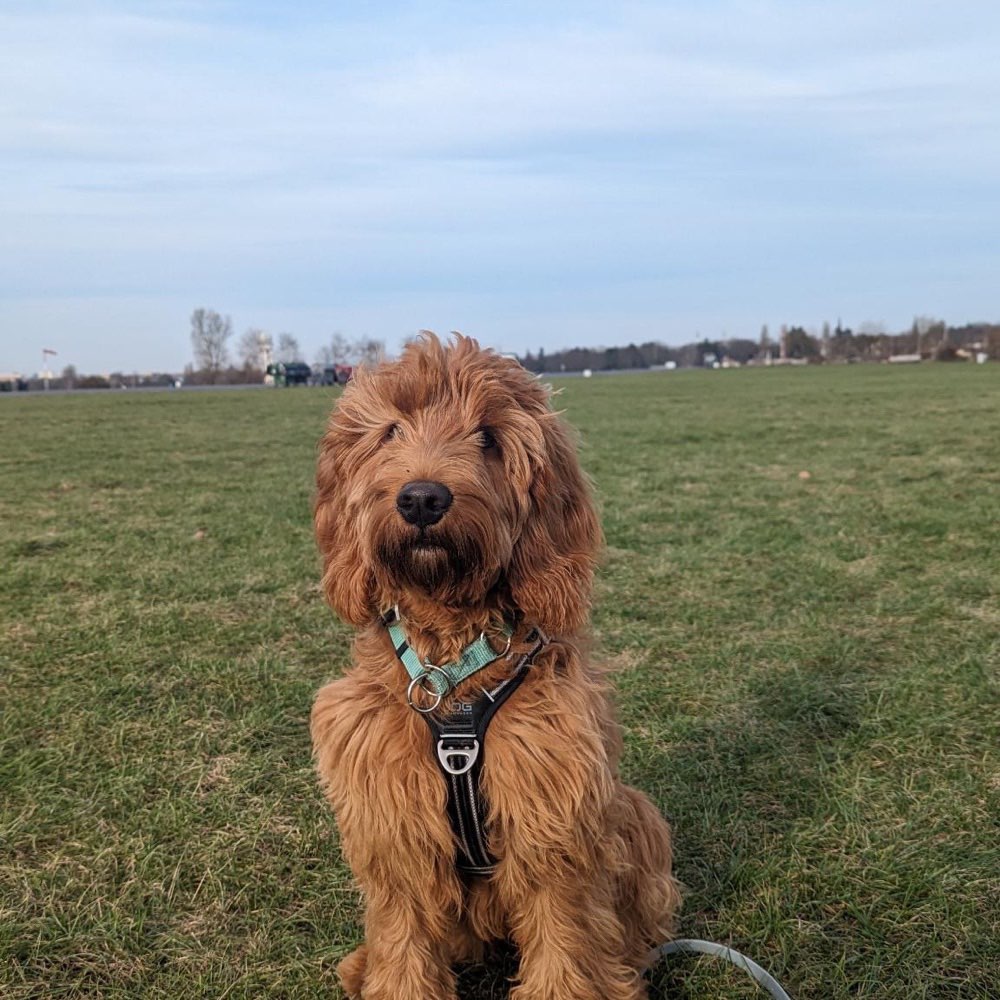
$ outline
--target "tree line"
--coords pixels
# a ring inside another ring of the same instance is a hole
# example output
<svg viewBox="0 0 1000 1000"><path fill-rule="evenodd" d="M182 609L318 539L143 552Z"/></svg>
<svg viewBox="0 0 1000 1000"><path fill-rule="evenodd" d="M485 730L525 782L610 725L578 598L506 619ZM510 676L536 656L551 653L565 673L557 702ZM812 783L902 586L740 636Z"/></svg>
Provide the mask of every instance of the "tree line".
<svg viewBox="0 0 1000 1000"><path fill-rule="evenodd" d="M79 374L74 365L66 365L61 374L48 380L48 385L55 389L74 389L168 387L180 384L255 384L264 380L268 364L305 361L305 354L297 337L289 332L272 333L257 327L249 327L235 341L232 318L213 309L201 307L194 310L190 318L190 337L193 359L184 369L181 377L176 373L162 372L142 374L117 371L107 375ZM318 372L330 365L374 364L385 355L385 342L372 338L350 339L336 331L314 354L311 367ZM46 387L41 377L18 379L0 382L0 391L32 390Z"/></svg>
<svg viewBox="0 0 1000 1000"><path fill-rule="evenodd" d="M579 347L548 353L543 348L517 357L528 370L539 373L637 369L673 365L684 367L805 362L880 362L898 354L947 361L978 350L1000 361L1000 324L977 323L953 328L935 317L915 317L909 330L890 334L881 323L865 322L856 331L838 321L834 327L825 322L818 331L799 325L784 325L772 336L766 324L755 341L748 338L703 339L675 347L656 341L609 347ZM190 383L262 381L268 363L305 360L297 338L289 333L279 333L276 338L259 328L249 327L236 342L237 365L231 362L227 343L234 336L230 318L208 309L196 309L191 316L191 336L195 364L185 369L184 380ZM352 341L338 331L318 349L313 362L316 367L376 362L385 355L385 342L369 338Z"/></svg>
<svg viewBox="0 0 1000 1000"><path fill-rule="evenodd" d="M680 367L703 367L752 364L881 362L900 355L929 360L958 360L981 352L991 359L1000 360L1000 324L974 323L955 328L934 317L916 317L909 330L890 334L881 323L863 323L855 330L838 322L834 328L825 322L820 331L808 330L800 325L782 326L773 337L765 324L756 340L747 338L705 339L674 347L655 341L611 347L576 347L556 352L528 352L518 358L526 368L537 373L547 373L612 370L660 367L671 364Z"/></svg>
<svg viewBox="0 0 1000 1000"><path fill-rule="evenodd" d="M855 330L840 324L824 323L818 331L798 325L782 326L773 336L765 324L756 340L746 338L700 339L675 348L656 341L609 347L576 347L559 351L528 352L517 358L529 371L549 373L653 368L674 365L684 367L755 364L880 362L901 354L931 360L957 360L980 354L1000 361L1000 324L982 322L953 327L934 317L918 316L908 330L890 334L882 324L866 322ZM190 319L193 362L185 367L182 380L189 384L244 384L263 381L268 363L304 361L304 353L297 338L290 332L271 333L256 327L249 327L235 340L231 318L208 308L195 308ZM330 365L373 364L386 355L384 342L373 338L350 339L336 331L313 355L314 370ZM120 388L175 385L178 380L176 373L80 375L72 364L49 382L53 388ZM0 383L0 391L43 388L41 378L18 379L16 384L10 381Z"/></svg>
<svg viewBox="0 0 1000 1000"><path fill-rule="evenodd" d="M288 332L280 332L275 336L258 327L250 327L236 340L234 361L229 345L233 335L232 319L211 309L197 308L191 315L191 339L194 363L185 368L184 381L190 384L254 383L262 381L269 365L279 363L305 362L305 355L297 337ZM349 339L339 332L335 332L328 341L320 346L313 358L313 367L320 369L332 365L372 364L385 354L385 342L373 338Z"/></svg>

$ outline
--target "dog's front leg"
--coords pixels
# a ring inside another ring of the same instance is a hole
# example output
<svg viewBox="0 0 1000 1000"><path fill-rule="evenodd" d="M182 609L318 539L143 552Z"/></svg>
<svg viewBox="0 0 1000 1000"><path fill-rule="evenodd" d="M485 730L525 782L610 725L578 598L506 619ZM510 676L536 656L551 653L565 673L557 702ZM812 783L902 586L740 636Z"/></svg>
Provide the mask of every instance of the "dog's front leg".
<svg viewBox="0 0 1000 1000"><path fill-rule="evenodd" d="M457 1000L455 976L448 961L447 929L453 924L443 912L436 912L436 901L430 897L417 899L404 893L380 893L368 898L365 916L366 935L364 973L359 997L363 1000Z"/></svg>
<svg viewBox="0 0 1000 1000"><path fill-rule="evenodd" d="M626 963L623 930L612 902L608 885L586 885L566 860L547 870L539 879L522 881L508 902L512 921L512 935L521 955L519 975L520 984L511 994L511 1000L639 1000L648 996L646 988L636 969Z"/></svg>
<svg viewBox="0 0 1000 1000"><path fill-rule="evenodd" d="M365 706L356 676L349 675L324 687L317 695L311 722L318 772L327 795L338 816L343 851L366 900L366 942L342 962L339 970L345 991L354 1000L455 1000L455 981L449 965L449 951L462 903L462 889L453 866L454 842L446 816L446 790L436 766L427 751L426 725L405 705Z"/></svg>
<svg viewBox="0 0 1000 1000"><path fill-rule="evenodd" d="M534 711L521 710L521 702L512 702L506 718L501 712L484 771L500 866L494 880L521 955L520 984L511 994L511 1000L640 1000L648 995L638 968L629 961L631 951L616 903L616 882L628 863L614 817L617 804L612 741L608 740L600 689L581 681L560 684L557 696L546 698L546 675L540 674L530 692L537 699Z"/></svg>
<svg viewBox="0 0 1000 1000"><path fill-rule="evenodd" d="M609 782L597 773L589 784L579 783L589 822L566 798L557 806L555 796L530 796L531 810L515 805L517 800L502 794L498 795L504 833L501 864L494 882L508 916L512 937L520 952L519 986L511 993L511 1000L640 1000L648 995L638 967L629 960L630 948L615 901L616 874L623 865L613 827L606 820L609 801L600 788ZM524 783L531 771L527 767L519 775Z"/></svg>

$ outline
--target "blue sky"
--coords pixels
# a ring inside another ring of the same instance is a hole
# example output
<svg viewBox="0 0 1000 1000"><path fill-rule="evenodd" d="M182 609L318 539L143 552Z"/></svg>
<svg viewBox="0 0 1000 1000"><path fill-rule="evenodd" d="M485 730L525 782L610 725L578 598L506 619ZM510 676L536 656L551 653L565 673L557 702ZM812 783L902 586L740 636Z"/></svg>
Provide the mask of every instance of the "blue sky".
<svg viewBox="0 0 1000 1000"><path fill-rule="evenodd" d="M0 370L36 371L45 346L82 371L177 370L190 360L189 315L199 305L231 314L237 335L250 326L295 333L309 360L332 333L397 342L419 328L460 329L504 350L758 334L762 324L878 321L901 330L919 313L962 322L1000 317L1000 7L993 3L855 2L460 3L60 2L5 0L0 18Z"/></svg>

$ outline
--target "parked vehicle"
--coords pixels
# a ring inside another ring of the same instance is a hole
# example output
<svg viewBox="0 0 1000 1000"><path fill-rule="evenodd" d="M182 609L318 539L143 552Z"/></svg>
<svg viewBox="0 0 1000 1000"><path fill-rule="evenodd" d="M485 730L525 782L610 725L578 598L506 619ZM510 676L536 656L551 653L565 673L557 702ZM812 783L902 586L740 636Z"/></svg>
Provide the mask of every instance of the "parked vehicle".
<svg viewBox="0 0 1000 1000"><path fill-rule="evenodd" d="M297 362L280 362L269 364L266 370L266 374L272 377L276 386L308 385L313 370L307 363L295 361Z"/></svg>
<svg viewBox="0 0 1000 1000"><path fill-rule="evenodd" d="M320 384L330 386L340 384L344 384L349 381L353 374L353 366L347 365L333 364L324 366L322 376L320 379Z"/></svg>

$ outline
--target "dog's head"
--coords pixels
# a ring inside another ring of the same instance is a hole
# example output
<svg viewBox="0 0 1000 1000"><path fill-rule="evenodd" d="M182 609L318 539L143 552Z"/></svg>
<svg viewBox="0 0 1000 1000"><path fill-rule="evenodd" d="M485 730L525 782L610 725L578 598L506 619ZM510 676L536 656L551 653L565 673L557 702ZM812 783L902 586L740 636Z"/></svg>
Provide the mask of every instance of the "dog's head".
<svg viewBox="0 0 1000 1000"><path fill-rule="evenodd" d="M322 442L317 474L316 535L324 561L323 585L330 604L344 619L361 627L410 592L453 606L480 606L492 598L523 613L525 620L557 635L578 629L585 622L601 531L568 429L550 408L548 390L516 362L480 348L476 341L457 334L449 345L426 333L406 347L400 360L358 372L335 408Z"/></svg>

